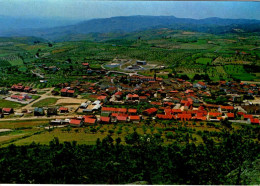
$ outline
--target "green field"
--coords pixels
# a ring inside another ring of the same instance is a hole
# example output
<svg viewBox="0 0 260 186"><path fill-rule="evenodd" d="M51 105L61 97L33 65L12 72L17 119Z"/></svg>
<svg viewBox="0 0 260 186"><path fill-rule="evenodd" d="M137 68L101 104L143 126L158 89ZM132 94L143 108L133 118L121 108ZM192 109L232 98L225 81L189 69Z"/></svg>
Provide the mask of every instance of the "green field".
<svg viewBox="0 0 260 186"><path fill-rule="evenodd" d="M37 102L32 105L34 107L43 107L56 105L54 104L56 103L58 99L56 98L48 98L41 100Z"/></svg>
<svg viewBox="0 0 260 186"><path fill-rule="evenodd" d="M24 105L19 103L6 100L2 100L4 99L0 100L0 108L19 108L23 106Z"/></svg>
<svg viewBox="0 0 260 186"><path fill-rule="evenodd" d="M211 64L212 60L211 58L198 58L197 60L196 58L196 62L200 64L207 65L207 64Z"/></svg>
<svg viewBox="0 0 260 186"><path fill-rule="evenodd" d="M242 65L225 65L224 68L227 73L234 77L238 79L240 79L244 81L251 81L255 79L255 76L246 72L243 67Z"/></svg>

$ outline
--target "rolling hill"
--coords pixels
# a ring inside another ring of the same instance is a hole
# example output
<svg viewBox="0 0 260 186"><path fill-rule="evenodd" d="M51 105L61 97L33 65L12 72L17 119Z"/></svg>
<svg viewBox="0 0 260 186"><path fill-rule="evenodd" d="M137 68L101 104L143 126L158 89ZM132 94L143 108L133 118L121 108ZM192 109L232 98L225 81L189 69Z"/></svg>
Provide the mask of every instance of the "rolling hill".
<svg viewBox="0 0 260 186"><path fill-rule="evenodd" d="M31 36L42 37L54 41L64 40L68 40L74 35L81 35L92 33L119 33L119 34L132 32L144 30L154 28L169 28L177 30L182 30L220 34L231 32L252 32L260 32L260 20L236 19L231 19L211 18L201 19L179 18L172 16L121 16L119 17L106 18L98 19L94 19L85 21L75 24L66 26L47 28L20 29L7 32L0 32L0 36Z"/></svg>

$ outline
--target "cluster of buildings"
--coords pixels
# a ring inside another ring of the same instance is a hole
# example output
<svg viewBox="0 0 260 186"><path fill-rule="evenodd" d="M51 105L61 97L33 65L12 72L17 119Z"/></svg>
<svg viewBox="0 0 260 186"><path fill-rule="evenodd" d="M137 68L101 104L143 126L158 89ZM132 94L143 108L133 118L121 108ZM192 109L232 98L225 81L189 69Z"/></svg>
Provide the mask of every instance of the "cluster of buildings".
<svg viewBox="0 0 260 186"><path fill-rule="evenodd" d="M93 124L99 122L103 123L126 122L140 122L148 117L160 120L200 121L209 121L216 122L227 119L233 122L249 123L254 124L259 124L260 104L251 103L247 98L260 99L260 86L256 84L220 81L218 82L208 82L199 81L194 83L181 79L175 78L164 80L155 76L151 77L135 75L129 76L105 77L101 83L89 83L77 81L70 84L58 85L61 86L68 86L75 90L77 89L79 93L88 94L97 100L93 102L82 103L81 107L86 116L71 121L82 120L79 125L88 124ZM225 101L218 103L209 103L208 99L214 101L218 97L222 97ZM127 83L120 81L123 79L127 80ZM139 105L146 105L144 108Z"/></svg>
<svg viewBox="0 0 260 186"><path fill-rule="evenodd" d="M259 124L260 106L260 101L255 103L255 100L260 100L260 85L251 83L241 83L233 81L205 82L204 81L192 82L178 78L173 78L163 79L155 76L128 75L122 74L119 76L98 76L93 77L96 81L93 83L79 80L69 83L65 83L57 85L60 90L59 94L62 96L77 97L77 94L85 95L96 100L83 103L79 106L85 116L73 118L66 120L67 123L76 126L80 126L84 124L107 123L130 122L139 122L148 118L160 120L200 121L209 121L216 122L227 119L233 122L241 122L255 124ZM58 112L63 113L69 113L68 108L62 107L58 109L49 108L46 115L56 115ZM12 90L31 91L30 87L25 87L20 84L12 85ZM34 115L45 115L44 110L41 108L35 108ZM81 63L85 68L89 68L89 63ZM20 99L19 96L14 99Z"/></svg>
<svg viewBox="0 0 260 186"><path fill-rule="evenodd" d="M29 93L33 93L33 94L37 93L37 90L31 89L33 88L29 86L25 86L20 83L18 84L16 84L12 85L11 90L14 91L25 92Z"/></svg>

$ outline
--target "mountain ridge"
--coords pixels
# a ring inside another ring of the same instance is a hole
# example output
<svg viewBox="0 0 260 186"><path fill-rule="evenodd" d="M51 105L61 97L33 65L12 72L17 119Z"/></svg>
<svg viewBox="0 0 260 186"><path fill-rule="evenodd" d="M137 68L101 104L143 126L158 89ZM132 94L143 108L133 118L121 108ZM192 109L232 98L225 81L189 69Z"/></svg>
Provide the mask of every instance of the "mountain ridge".
<svg viewBox="0 0 260 186"><path fill-rule="evenodd" d="M260 20L252 19L228 19L215 17L211 17L202 19L182 18L178 18L174 16L152 16L136 15L134 16L119 16L108 18L97 18L79 22L79 23L56 27L42 28L24 29L20 29L7 32L0 32L0 36L31 36L42 37L46 39L53 40L57 40L61 37L68 35L78 34L101 33L126 33L144 30L147 29L165 27L180 30L186 30L202 32L213 33L219 34L227 32L232 32L234 28L239 29L251 31L260 31Z"/></svg>

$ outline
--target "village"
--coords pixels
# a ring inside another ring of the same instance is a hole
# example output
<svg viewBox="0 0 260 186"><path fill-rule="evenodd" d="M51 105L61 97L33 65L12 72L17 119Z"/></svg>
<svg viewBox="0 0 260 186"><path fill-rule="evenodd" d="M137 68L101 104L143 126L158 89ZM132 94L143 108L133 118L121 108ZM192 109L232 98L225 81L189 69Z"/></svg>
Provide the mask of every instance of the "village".
<svg viewBox="0 0 260 186"><path fill-rule="evenodd" d="M206 82L202 81L192 82L182 79L173 77L165 79L156 76L156 70L153 76L145 76L134 73L125 73L113 71L107 71L105 75L93 75L89 78L97 79L96 83L83 81L87 76L82 77L83 80L77 80L70 83L65 83L59 84L49 90L48 95L46 99L61 99L68 103L63 106L56 104L50 106L40 107L33 106L38 98L44 103L44 95L39 95L36 100L32 99L32 95L37 95L37 90L31 87L22 85L22 83L13 85L5 99L10 101L19 102L26 105L20 109L10 108L0 108L2 121L8 114L8 119L14 118L17 120L24 118L37 118L50 118L50 125L57 126L57 125L79 127L98 124L125 123L137 123L154 120L159 123L161 120L195 122L219 122L225 120L235 123L254 124L259 125L260 105L260 86L256 83L247 83L231 81ZM89 63L85 62L81 65L89 71L95 71L89 68ZM68 99L77 100L77 104L73 103L69 104ZM146 65L142 62L138 61L138 65ZM82 99L82 97L88 97L88 99Z"/></svg>

